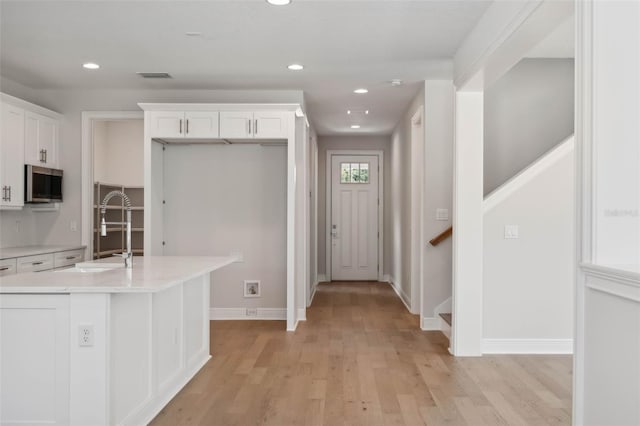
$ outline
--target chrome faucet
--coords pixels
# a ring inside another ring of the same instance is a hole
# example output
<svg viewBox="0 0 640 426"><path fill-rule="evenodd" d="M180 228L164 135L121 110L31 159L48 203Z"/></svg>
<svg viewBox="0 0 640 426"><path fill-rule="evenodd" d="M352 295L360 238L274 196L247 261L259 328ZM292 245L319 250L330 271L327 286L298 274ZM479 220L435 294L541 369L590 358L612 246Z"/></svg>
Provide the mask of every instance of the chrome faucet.
<svg viewBox="0 0 640 426"><path fill-rule="evenodd" d="M113 254L113 256L122 257L127 268L132 268L131 230L131 225L132 221L131 216L131 203L127 195L120 191L110 191L104 198L101 205L101 236L107 236L107 225L126 225L126 252L119 254ZM106 222L105 217L108 201L115 196L119 196L123 199L126 209L126 222Z"/></svg>

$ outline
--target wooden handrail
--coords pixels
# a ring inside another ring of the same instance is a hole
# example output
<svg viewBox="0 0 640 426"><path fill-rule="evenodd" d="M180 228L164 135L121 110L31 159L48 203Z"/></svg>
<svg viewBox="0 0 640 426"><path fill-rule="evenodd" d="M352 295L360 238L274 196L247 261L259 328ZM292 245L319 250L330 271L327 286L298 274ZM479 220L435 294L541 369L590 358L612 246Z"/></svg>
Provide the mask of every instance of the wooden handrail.
<svg viewBox="0 0 640 426"><path fill-rule="evenodd" d="M451 226L437 236L430 240L429 242L432 246L436 246L446 239L452 235L453 229Z"/></svg>

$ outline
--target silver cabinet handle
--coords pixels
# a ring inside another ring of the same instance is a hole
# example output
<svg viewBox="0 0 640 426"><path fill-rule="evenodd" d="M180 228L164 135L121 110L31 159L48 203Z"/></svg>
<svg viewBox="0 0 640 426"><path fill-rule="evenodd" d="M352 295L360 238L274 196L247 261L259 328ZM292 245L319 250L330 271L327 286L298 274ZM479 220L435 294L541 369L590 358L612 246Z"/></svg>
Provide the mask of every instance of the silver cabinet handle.
<svg viewBox="0 0 640 426"><path fill-rule="evenodd" d="M41 261L37 261L39 262L33 262L32 265L35 266L43 264L43 262Z"/></svg>
<svg viewBox="0 0 640 426"><path fill-rule="evenodd" d="M251 120L247 120L248 128L248 134L251 135Z"/></svg>
<svg viewBox="0 0 640 426"><path fill-rule="evenodd" d="M183 121L181 118L179 121L179 133L182 134L182 127Z"/></svg>
<svg viewBox="0 0 640 426"><path fill-rule="evenodd" d="M254 126L254 134L257 135L258 133L258 121L256 118Z"/></svg>
<svg viewBox="0 0 640 426"><path fill-rule="evenodd" d="M187 118L186 123L186 134L190 133L189 132L189 121Z"/></svg>
<svg viewBox="0 0 640 426"><path fill-rule="evenodd" d="M11 201L12 195L12 187L10 186L8 186L8 200L6 201Z"/></svg>
<svg viewBox="0 0 640 426"><path fill-rule="evenodd" d="M7 198L7 186L3 186L2 189L3 193L2 196L2 200L4 201L8 201Z"/></svg>
<svg viewBox="0 0 640 426"><path fill-rule="evenodd" d="M44 149L44 161L46 164L48 160L48 156L47 151L48 150Z"/></svg>
<svg viewBox="0 0 640 426"><path fill-rule="evenodd" d="M67 255L66 260L70 260L75 259L75 256L68 256Z"/></svg>
<svg viewBox="0 0 640 426"><path fill-rule="evenodd" d="M0 271L5 271L11 269L8 267L2 267L1 269L0 267Z"/></svg>
<svg viewBox="0 0 640 426"><path fill-rule="evenodd" d="M41 149L39 153L40 153L40 157L39 161L43 163L45 162L45 150L43 149Z"/></svg>

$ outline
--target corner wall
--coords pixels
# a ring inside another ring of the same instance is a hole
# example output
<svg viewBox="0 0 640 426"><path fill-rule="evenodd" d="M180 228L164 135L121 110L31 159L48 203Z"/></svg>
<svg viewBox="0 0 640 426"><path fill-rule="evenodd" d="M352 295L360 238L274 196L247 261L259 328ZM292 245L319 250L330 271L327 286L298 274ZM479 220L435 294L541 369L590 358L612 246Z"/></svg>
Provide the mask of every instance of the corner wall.
<svg viewBox="0 0 640 426"><path fill-rule="evenodd" d="M392 283L407 305L410 305L411 297L411 205L411 119L415 114L425 103L425 91L424 86L416 96L398 123L392 134L391 141L391 165L390 176L391 204L392 208L390 217L391 234L385 237L391 244L391 251L392 255L389 272Z"/></svg>
<svg viewBox="0 0 640 426"><path fill-rule="evenodd" d="M571 353L573 348L574 221L574 141L570 138L497 191L485 200L483 251L483 353ZM518 225L519 239L506 239L505 225Z"/></svg>

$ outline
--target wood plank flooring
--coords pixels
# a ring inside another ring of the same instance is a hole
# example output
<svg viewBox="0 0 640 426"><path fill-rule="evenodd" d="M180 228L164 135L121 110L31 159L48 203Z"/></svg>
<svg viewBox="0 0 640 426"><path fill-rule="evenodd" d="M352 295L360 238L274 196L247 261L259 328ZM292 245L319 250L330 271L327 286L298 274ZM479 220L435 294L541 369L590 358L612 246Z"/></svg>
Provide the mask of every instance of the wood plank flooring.
<svg viewBox="0 0 640 426"><path fill-rule="evenodd" d="M312 305L307 312L308 321L299 323L296 333L287 333L283 321L216 321L211 323L211 350L214 357L198 374L155 418L152 425L395 425L569 425L571 421L571 375L572 361L570 356L486 356L479 358L454 358L448 354L448 340L439 332L420 331L418 317L410 314L387 283L324 283L319 286Z"/></svg>

